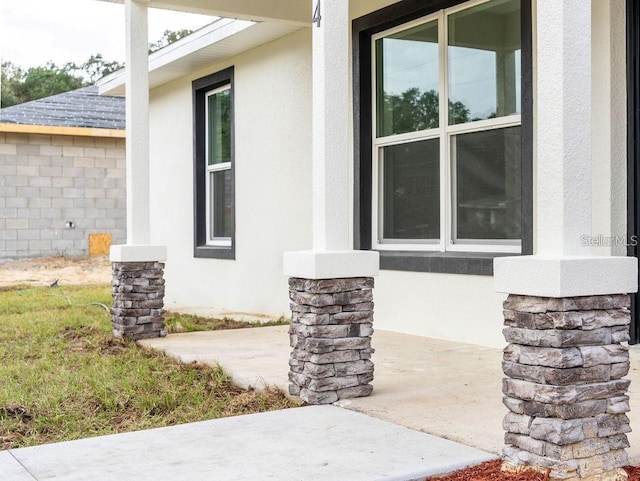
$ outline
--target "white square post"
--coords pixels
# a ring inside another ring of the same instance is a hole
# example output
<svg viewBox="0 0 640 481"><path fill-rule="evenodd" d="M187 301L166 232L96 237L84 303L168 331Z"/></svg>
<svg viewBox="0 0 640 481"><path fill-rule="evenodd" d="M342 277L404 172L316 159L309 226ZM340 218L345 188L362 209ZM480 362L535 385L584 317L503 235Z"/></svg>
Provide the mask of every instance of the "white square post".
<svg viewBox="0 0 640 481"><path fill-rule="evenodd" d="M626 477L620 468L629 462L624 448L629 446L625 433L629 431L627 381L623 379L629 368L628 352L623 343L629 339L629 294L637 290L637 259L628 257L596 257L586 239L592 236L592 39L591 0L536 0L536 21L536 126L535 255L494 259L495 290L509 294L504 306L505 339L509 344L504 353L503 369L507 377L503 383L504 403L508 409L503 425L506 432L504 454L505 466L516 469L529 466L549 470L551 479L583 479L618 480Z"/></svg>
<svg viewBox="0 0 640 481"><path fill-rule="evenodd" d="M312 0L314 14L313 39L313 148L312 162L313 250L284 253L284 272L289 278L292 319L290 331L291 354L289 378L291 382L290 392L308 402L316 404L330 403L342 398L365 396L372 392L373 368L371 342L373 315L373 277L379 272L378 252L353 250L351 238L351 168L350 136L352 131L350 120L349 27L349 2L345 0Z"/></svg>
<svg viewBox="0 0 640 481"><path fill-rule="evenodd" d="M163 277L166 246L150 246L150 199L149 112L148 43L148 2L140 0L125 0L126 44L126 147L127 245L112 246L110 254L113 270L112 288L114 303L112 310L114 335L137 339L167 335L164 326L164 281Z"/></svg>

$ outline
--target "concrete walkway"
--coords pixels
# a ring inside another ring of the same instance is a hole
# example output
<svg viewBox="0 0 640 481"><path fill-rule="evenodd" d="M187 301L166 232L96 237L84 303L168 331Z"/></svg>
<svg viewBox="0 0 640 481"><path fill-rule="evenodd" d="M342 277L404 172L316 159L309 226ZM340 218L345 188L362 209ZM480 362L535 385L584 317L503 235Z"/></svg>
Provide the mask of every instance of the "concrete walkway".
<svg viewBox="0 0 640 481"><path fill-rule="evenodd" d="M363 481L386 480L409 481L447 472L495 457L501 451L503 434L501 423L506 410L501 401L501 350L436 340L377 330L374 337L376 371L373 396L339 402L339 406L316 406L188 424L178 426L0 452L0 481L39 481L53 478L64 481L185 480L253 481L270 479L286 481ZM267 328L181 334L142 342L144 346L159 349L186 362L220 363L236 382L246 387L268 384L286 389L289 351L286 325ZM640 398L640 348L631 346L631 426L640 421L640 413L634 410L634 400ZM632 463L640 464L640 433L629 435L632 447L628 450Z"/></svg>
<svg viewBox="0 0 640 481"><path fill-rule="evenodd" d="M374 390L372 396L338 402L340 406L398 424L405 427L462 443L497 455L501 453L503 442L502 420L507 411L502 402L502 350L377 330L373 337L375 371ZM219 363L236 382L245 387L266 384L275 385L286 391L289 353L287 326L180 334L142 342L146 346L159 349L186 362ZM628 435L632 447L628 451L632 463L640 465L640 345L631 347L631 369L628 377L632 380L630 392L632 410L629 414L634 431Z"/></svg>
<svg viewBox="0 0 640 481"><path fill-rule="evenodd" d="M239 481L275 480L280 481L397 481L422 480L426 476L447 472L490 459L491 455L463 445L406 429L391 423L333 406L310 406L301 408L235 417L170 427L0 452L0 478L4 481L28 481L54 479L61 481L170 481L196 481L200 480Z"/></svg>

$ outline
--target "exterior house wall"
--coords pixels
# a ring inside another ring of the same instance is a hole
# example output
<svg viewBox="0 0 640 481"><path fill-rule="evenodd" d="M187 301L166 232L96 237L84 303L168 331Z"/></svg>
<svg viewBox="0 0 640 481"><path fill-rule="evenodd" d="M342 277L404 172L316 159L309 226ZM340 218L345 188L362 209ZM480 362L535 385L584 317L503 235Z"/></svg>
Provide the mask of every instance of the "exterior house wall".
<svg viewBox="0 0 640 481"><path fill-rule="evenodd" d="M152 242L168 246L166 307L171 308L208 308L216 311L261 313L276 316L289 313L286 279L282 274L282 252L311 249L311 50L310 29L305 29L210 68L151 91ZM201 259L193 257L193 133L191 81L230 66L235 66L236 178L236 260ZM480 276L383 270L375 281L375 328L497 347L505 346L502 331L502 294L494 292L492 276ZM625 159L625 105L624 94L624 38L618 27L624 24L624 1L613 0L609 2L594 2L594 7L593 80L594 111L597 124L593 126L593 204L584 208L592 210L593 230L585 235L622 235L626 232ZM351 16L359 16L394 2L381 1L372 6L353 1ZM585 253L621 253L621 246L585 246ZM534 130L534 198L537 189L535 171L537 149ZM534 38L534 75L546 75L537 69ZM534 112L545 107L534 103ZM534 254L537 241L534 226Z"/></svg>
<svg viewBox="0 0 640 481"><path fill-rule="evenodd" d="M311 124L311 78L310 31L305 29L202 71L152 91L150 100L151 158L151 235L152 243L167 245L165 308L208 308L219 311L259 313L275 316L288 315L289 308L287 279L282 275L282 252L307 248L311 245L311 194L310 190ZM235 241L235 260L193 258L193 154L192 81L223 69L234 65L236 226Z"/></svg>
<svg viewBox="0 0 640 481"><path fill-rule="evenodd" d="M88 235L94 233L110 233L114 243L125 242L125 180L124 139L17 133L0 133L0 260L47 256L79 256L88 255ZM65 227L68 221L74 222L74 228Z"/></svg>

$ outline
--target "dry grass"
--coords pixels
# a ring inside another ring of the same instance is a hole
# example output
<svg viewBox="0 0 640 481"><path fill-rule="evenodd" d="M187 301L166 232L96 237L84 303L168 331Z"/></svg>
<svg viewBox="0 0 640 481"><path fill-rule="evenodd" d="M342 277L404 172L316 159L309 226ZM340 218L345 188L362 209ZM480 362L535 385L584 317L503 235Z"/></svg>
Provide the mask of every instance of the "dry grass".
<svg viewBox="0 0 640 481"><path fill-rule="evenodd" d="M110 316L103 306L111 303L109 287L43 288L0 292L0 378L4 381L0 393L0 449L6 449L177 424L228 416L293 407L294 403L277 390L245 391L233 385L221 368L182 364L154 351L139 348L134 342L112 338Z"/></svg>
<svg viewBox="0 0 640 481"><path fill-rule="evenodd" d="M287 325L291 322L283 316L274 321L260 322L253 322L241 321L225 317L221 319L199 316L195 315L169 312L166 316L166 325L168 333L180 333L187 332L204 331L258 327L263 327L281 325Z"/></svg>

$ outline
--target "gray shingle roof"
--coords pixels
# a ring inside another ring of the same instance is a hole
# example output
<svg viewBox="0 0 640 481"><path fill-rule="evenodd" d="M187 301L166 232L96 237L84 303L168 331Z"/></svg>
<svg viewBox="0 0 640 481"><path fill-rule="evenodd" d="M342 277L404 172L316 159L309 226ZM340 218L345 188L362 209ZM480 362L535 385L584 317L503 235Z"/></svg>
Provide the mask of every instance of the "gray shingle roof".
<svg viewBox="0 0 640 481"><path fill-rule="evenodd" d="M72 91L0 109L0 123L70 127L117 129L125 130L125 98L119 97L99 96L97 86L89 86Z"/></svg>

